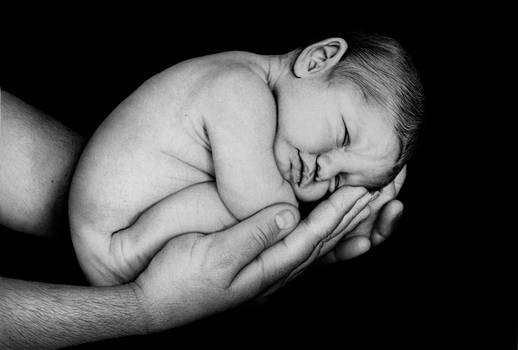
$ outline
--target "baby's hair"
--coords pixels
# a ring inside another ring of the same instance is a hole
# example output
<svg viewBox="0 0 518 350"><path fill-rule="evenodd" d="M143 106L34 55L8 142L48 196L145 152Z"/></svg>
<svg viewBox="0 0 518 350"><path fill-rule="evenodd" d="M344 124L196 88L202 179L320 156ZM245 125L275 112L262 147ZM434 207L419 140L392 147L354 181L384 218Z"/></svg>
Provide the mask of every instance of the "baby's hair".
<svg viewBox="0 0 518 350"><path fill-rule="evenodd" d="M408 160L416 146L418 132L422 123L422 119L424 100L423 90L417 70L408 54L396 40L383 35L354 32L344 37L349 47L344 55L329 74L329 83L351 83L356 86L366 102L375 104L389 111L393 117L395 129L400 142L401 150L397 161L390 174L386 174L377 186L382 187L393 179Z"/></svg>

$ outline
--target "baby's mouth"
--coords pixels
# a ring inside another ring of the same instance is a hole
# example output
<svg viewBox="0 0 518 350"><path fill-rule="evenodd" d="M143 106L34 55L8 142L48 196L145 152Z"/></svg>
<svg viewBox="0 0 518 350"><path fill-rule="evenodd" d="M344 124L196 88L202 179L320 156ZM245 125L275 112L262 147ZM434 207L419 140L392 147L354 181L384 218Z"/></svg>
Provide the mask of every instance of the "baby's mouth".
<svg viewBox="0 0 518 350"><path fill-rule="evenodd" d="M301 164L300 169L299 176L299 180L297 184L300 187L304 187L310 183L313 182L315 173L315 169L314 168L311 172L309 169L308 165L305 163L300 155L300 150L298 153L300 164Z"/></svg>
<svg viewBox="0 0 518 350"><path fill-rule="evenodd" d="M298 174L296 174L296 183L299 188L303 177L303 163L302 159L300 155L300 150L297 150L297 153L299 164Z"/></svg>
<svg viewBox="0 0 518 350"><path fill-rule="evenodd" d="M295 186L299 187L302 181L303 177L303 162L300 156L300 152L297 148L296 150L297 154L295 156L293 160L293 157L291 161L290 176L290 182Z"/></svg>
<svg viewBox="0 0 518 350"><path fill-rule="evenodd" d="M300 152L297 148L298 166L293 166L294 163L292 161L291 174L291 179L293 184L300 188L306 187L308 185L314 182L321 182L316 175L318 167L317 165L313 170L309 171L309 166L305 163L300 154ZM340 179L339 175L337 175L328 180L329 184L328 191L331 193L335 191L339 186Z"/></svg>

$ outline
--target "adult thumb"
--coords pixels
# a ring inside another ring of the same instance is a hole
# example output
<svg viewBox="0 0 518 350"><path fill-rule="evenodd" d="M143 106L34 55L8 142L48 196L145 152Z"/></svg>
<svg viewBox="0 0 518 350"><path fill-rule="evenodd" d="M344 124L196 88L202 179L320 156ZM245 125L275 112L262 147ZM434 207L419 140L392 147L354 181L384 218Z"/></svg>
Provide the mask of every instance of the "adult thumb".
<svg viewBox="0 0 518 350"><path fill-rule="evenodd" d="M296 207L285 203L273 205L265 208L248 218L228 229L214 234L215 244L217 248L223 256L231 256L228 267L233 277L245 266L257 257L260 253L280 240L290 233L296 226L300 219L300 215Z"/></svg>

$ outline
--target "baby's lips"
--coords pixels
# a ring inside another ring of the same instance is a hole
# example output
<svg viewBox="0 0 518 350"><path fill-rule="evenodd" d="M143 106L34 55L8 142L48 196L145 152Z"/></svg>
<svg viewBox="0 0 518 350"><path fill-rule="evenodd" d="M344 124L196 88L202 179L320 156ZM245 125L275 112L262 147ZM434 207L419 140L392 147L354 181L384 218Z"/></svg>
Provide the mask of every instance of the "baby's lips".
<svg viewBox="0 0 518 350"><path fill-rule="evenodd" d="M302 177L302 181L300 184L301 187L303 187L307 185L313 181L313 177L314 173L312 172L304 172L303 176Z"/></svg>
<svg viewBox="0 0 518 350"><path fill-rule="evenodd" d="M301 177L301 167L300 160L298 157L298 156L291 159L291 177L292 183L297 184L299 184Z"/></svg>
<svg viewBox="0 0 518 350"><path fill-rule="evenodd" d="M294 184L298 184L300 180L300 168L296 169L298 168L292 166L291 173L291 177L292 181Z"/></svg>

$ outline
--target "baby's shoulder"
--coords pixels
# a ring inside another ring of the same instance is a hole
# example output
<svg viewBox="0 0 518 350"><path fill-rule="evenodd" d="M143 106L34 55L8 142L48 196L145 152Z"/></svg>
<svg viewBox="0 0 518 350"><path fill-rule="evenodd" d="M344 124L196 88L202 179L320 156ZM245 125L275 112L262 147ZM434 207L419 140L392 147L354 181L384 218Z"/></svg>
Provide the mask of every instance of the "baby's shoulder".
<svg viewBox="0 0 518 350"><path fill-rule="evenodd" d="M274 97L268 85L256 72L242 65L232 65L219 72L217 77L212 78L211 89L207 103L203 105L204 110L202 114L205 122L211 142L230 142L227 137L229 134L238 135L240 139L247 139L250 143L252 139L262 139L261 143L271 144L275 132L277 111Z"/></svg>
<svg viewBox="0 0 518 350"><path fill-rule="evenodd" d="M242 111L250 109L275 110L275 101L272 91L264 79L252 69L243 64L235 63L237 64L229 64L222 67L210 77L210 81L208 85L212 102L218 105L219 108L237 109Z"/></svg>

